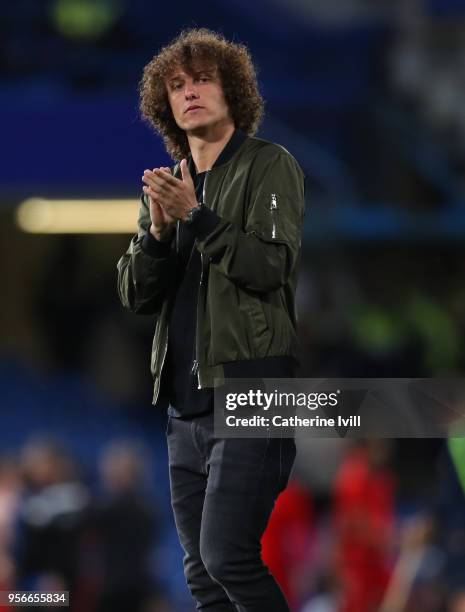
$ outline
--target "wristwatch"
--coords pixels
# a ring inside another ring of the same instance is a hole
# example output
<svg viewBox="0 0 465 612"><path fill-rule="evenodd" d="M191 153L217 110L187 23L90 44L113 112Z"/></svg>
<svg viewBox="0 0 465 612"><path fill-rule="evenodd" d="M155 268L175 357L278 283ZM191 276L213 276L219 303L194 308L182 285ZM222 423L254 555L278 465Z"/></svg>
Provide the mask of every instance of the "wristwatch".
<svg viewBox="0 0 465 612"><path fill-rule="evenodd" d="M183 223L190 224L191 224L197 217L200 213L202 209L200 202L196 207L192 208L188 213L186 218Z"/></svg>

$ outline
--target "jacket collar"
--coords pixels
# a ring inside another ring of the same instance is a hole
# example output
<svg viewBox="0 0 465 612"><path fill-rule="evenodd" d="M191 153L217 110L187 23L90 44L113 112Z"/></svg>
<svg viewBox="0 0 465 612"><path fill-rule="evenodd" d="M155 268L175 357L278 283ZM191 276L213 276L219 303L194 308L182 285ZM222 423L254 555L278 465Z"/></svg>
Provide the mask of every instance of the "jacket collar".
<svg viewBox="0 0 465 612"><path fill-rule="evenodd" d="M231 137L219 155L212 167L212 169L216 168L229 162L247 138L247 134L241 130L236 128ZM187 159L189 169L192 176L195 176L196 172L195 165L190 153Z"/></svg>

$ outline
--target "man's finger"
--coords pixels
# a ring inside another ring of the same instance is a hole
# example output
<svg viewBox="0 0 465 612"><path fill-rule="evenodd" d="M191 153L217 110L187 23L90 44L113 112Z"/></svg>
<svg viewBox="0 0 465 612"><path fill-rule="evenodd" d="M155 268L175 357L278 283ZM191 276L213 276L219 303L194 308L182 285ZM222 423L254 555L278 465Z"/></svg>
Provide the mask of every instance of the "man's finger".
<svg viewBox="0 0 465 612"><path fill-rule="evenodd" d="M183 182L194 185L193 184L192 177L191 178L190 172L188 168L186 159L182 159L180 163L180 166Z"/></svg>
<svg viewBox="0 0 465 612"><path fill-rule="evenodd" d="M166 173L171 175L171 169L168 167L162 167L158 168L153 168L152 171L154 174L156 170L160 170Z"/></svg>
<svg viewBox="0 0 465 612"><path fill-rule="evenodd" d="M174 219L176 218L173 213L174 212L172 208L168 202L159 202L160 207L166 215L167 215L171 218Z"/></svg>
<svg viewBox="0 0 465 612"><path fill-rule="evenodd" d="M182 184L182 181L175 179L173 180L177 181L177 184L169 181L164 180L161 174L154 174L150 180L150 184L165 193L171 193L177 189L178 189L180 184ZM166 176L168 174L162 173Z"/></svg>
<svg viewBox="0 0 465 612"><path fill-rule="evenodd" d="M160 204L161 199L161 195L153 189L151 187L145 186L143 188L144 193L145 193L153 200L158 204Z"/></svg>
<svg viewBox="0 0 465 612"><path fill-rule="evenodd" d="M165 171L161 169L155 168L153 171L149 170L144 170L144 173L141 179L145 182L150 181L156 181L159 183L163 182L166 183L168 178L173 178L170 174Z"/></svg>
<svg viewBox="0 0 465 612"><path fill-rule="evenodd" d="M149 178L145 176L143 176L142 178L143 184L144 182L147 187L153 188L156 184L154 180Z"/></svg>
<svg viewBox="0 0 465 612"><path fill-rule="evenodd" d="M179 181L180 180L174 177L169 173L161 169L155 169L155 170L152 174L154 178L171 186L176 186Z"/></svg>
<svg viewBox="0 0 465 612"><path fill-rule="evenodd" d="M159 179L156 175L150 174L143 174L142 181L147 185L154 189L158 192L168 191L172 188L170 184Z"/></svg>
<svg viewBox="0 0 465 612"><path fill-rule="evenodd" d="M141 178L144 183L149 186L153 184L154 182L154 175L149 170L145 170L144 173Z"/></svg>

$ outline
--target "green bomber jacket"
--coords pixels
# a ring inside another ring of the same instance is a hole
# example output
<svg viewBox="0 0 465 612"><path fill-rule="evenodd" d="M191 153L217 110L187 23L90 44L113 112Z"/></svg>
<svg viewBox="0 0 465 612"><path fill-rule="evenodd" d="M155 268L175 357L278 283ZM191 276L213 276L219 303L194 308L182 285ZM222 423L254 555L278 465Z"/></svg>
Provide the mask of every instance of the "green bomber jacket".
<svg viewBox="0 0 465 612"><path fill-rule="evenodd" d="M235 135L236 146L233 154L207 172L204 185L203 210L192 223L196 237L195 244L201 255L202 268L197 307L195 360L193 365L197 374L199 388L218 386L224 382L224 366L229 363L269 357L289 356L297 358L295 296L304 212L304 174L293 156L281 146L262 139L248 136L236 130ZM128 249L118 262L118 294L124 307L135 313L155 315L155 327L151 359L151 370L154 380L153 404L157 402L160 386L161 374L168 346L168 326L170 309L174 298L178 231L171 242L158 244L153 248L154 239L148 235L151 223L147 197L142 195L138 221L138 232L132 239ZM177 163L173 170L174 175L180 177L180 169ZM188 164L192 172L193 162L189 157Z"/></svg>

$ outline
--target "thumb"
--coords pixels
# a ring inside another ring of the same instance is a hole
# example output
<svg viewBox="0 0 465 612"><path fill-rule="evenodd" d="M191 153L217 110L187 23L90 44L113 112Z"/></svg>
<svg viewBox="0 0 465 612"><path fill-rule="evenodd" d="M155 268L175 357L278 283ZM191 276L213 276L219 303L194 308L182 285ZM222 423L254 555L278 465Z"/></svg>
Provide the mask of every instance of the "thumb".
<svg viewBox="0 0 465 612"><path fill-rule="evenodd" d="M193 184L192 178L191 176L188 168L186 159L182 159L180 163L180 166L182 178L183 182Z"/></svg>

